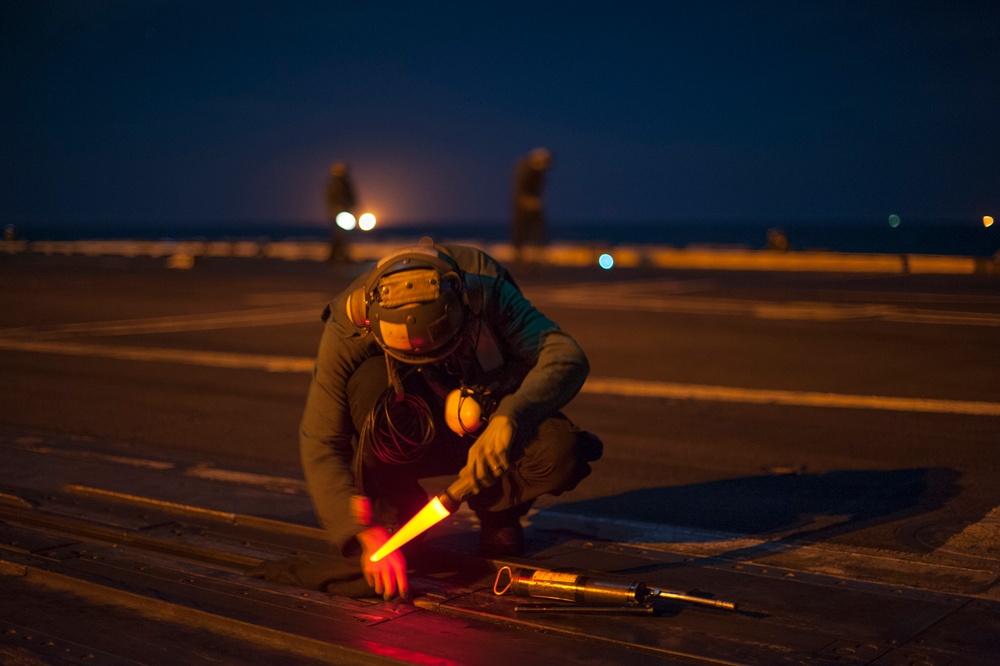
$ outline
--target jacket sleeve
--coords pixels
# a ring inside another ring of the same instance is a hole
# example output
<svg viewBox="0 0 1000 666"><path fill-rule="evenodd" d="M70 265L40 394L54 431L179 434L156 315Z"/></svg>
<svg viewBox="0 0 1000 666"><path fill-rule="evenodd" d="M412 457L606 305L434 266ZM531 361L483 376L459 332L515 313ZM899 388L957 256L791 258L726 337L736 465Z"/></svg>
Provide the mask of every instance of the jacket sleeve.
<svg viewBox="0 0 1000 666"><path fill-rule="evenodd" d="M356 547L355 535L364 529L352 516L350 504L352 496L356 494L352 464L354 453L355 430L351 417L347 393L348 380L361 362L375 354L371 340L354 335L345 334L342 323L333 318L324 329L299 431L300 455L307 485L318 517L334 547L344 555Z"/></svg>
<svg viewBox="0 0 1000 666"><path fill-rule="evenodd" d="M500 280L493 291L497 307L488 309L487 314L501 337L507 341L513 351L530 369L517 389L501 400L496 411L513 419L516 424L530 427L562 408L579 392L589 372L589 361L575 340L539 311L524 297L516 286L506 280Z"/></svg>

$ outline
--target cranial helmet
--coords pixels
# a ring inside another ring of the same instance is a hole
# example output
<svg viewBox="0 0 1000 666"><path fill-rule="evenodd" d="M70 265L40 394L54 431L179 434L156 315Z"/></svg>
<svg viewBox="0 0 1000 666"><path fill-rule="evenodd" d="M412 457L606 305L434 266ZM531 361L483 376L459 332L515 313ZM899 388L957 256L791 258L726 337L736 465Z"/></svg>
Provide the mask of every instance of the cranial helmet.
<svg viewBox="0 0 1000 666"><path fill-rule="evenodd" d="M348 296L347 311L355 325L370 330L386 354L404 363L420 364L438 361L453 352L460 345L465 317L462 279L456 263L435 248L422 246L399 251L381 260L365 285Z"/></svg>

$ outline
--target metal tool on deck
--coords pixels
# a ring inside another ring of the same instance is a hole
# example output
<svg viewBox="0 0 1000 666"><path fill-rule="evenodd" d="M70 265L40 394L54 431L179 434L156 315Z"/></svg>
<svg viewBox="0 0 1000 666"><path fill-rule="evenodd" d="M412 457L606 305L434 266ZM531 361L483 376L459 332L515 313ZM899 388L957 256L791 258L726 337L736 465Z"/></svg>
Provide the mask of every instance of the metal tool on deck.
<svg viewBox="0 0 1000 666"><path fill-rule="evenodd" d="M727 610L737 610L735 603L663 590L649 588L645 583L636 581L627 582L572 573L505 567L499 569L494 586L494 593L498 595L511 594L519 596L574 602L583 605L550 606L519 606L514 609L519 612L532 611L599 612L619 607L627 609L650 608L655 600L674 600Z"/></svg>

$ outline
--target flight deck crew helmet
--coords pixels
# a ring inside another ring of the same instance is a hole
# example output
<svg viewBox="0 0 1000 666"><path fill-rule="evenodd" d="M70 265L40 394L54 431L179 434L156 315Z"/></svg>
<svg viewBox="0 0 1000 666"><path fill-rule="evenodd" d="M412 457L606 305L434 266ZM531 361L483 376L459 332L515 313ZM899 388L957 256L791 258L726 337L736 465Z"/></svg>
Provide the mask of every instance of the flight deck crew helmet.
<svg viewBox="0 0 1000 666"><path fill-rule="evenodd" d="M348 296L346 311L355 325L370 331L386 354L402 363L419 364L435 362L451 354L460 345L465 317L463 282L459 269L451 258L432 247L421 246L402 250L392 254L380 261L365 285Z"/></svg>

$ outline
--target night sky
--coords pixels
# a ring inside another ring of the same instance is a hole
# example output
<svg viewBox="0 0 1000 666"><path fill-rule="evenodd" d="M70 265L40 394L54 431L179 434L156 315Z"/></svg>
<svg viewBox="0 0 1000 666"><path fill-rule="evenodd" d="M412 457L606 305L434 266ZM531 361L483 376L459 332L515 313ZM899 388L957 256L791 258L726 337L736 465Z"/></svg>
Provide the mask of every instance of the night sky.
<svg viewBox="0 0 1000 666"><path fill-rule="evenodd" d="M1000 2L761 1L729 2L427 2L0 0L0 215L5 223L93 225L103 221L211 223L283 220L323 222L322 187L331 161L350 163L363 207L375 211L383 223L507 220L512 165L519 155L544 145L555 155L546 198L554 220L794 219L979 218L1000 213Z"/></svg>

